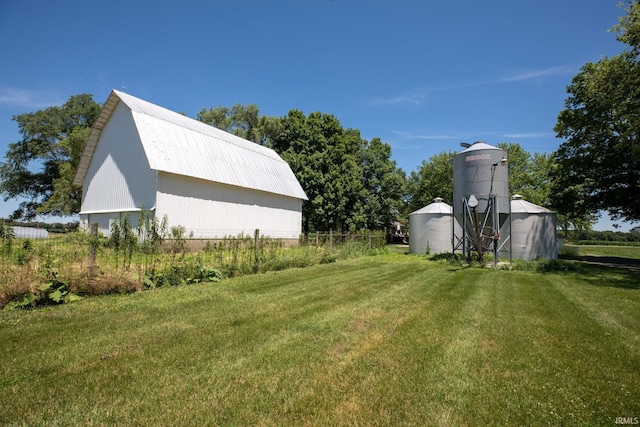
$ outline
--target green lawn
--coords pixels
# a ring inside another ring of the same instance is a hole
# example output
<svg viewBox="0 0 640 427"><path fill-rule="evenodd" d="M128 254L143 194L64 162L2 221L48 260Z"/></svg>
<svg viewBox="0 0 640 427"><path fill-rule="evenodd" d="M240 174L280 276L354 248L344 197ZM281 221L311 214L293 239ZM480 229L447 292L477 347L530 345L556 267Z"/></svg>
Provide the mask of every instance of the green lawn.
<svg viewBox="0 0 640 427"><path fill-rule="evenodd" d="M0 313L0 425L123 425L278 425L615 425L615 418L640 416L640 278L638 273L587 266L575 273L542 273L471 268L427 261L421 257L394 253L204 284L164 288L132 294L96 297L58 307Z"/></svg>

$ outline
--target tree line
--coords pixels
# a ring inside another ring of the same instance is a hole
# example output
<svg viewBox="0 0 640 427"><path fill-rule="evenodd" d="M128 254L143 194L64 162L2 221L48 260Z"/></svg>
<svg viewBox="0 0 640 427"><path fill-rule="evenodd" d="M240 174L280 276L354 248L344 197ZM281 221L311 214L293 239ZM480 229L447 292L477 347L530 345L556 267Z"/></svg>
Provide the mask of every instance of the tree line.
<svg viewBox="0 0 640 427"><path fill-rule="evenodd" d="M584 65L568 87L564 110L559 113L555 131L563 141L555 153L528 153L517 143L504 142L497 145L508 152L511 194L522 194L526 200L558 212L559 226L565 230L589 230L601 210L609 211L614 219L640 221L640 198L636 197L640 178L640 0L627 4L626 14L613 29L626 48L620 55ZM197 115L198 120L275 150L291 167L310 199L303 204L303 230L333 230L382 229L394 221L406 222L409 213L430 203L436 197L453 200L453 152L442 152L431 157L408 175L392 159L391 146L379 138L363 139L358 129L345 129L334 115L320 112L305 113L294 108L284 117L261 116L257 105L236 105L230 107L220 106L202 109ZM88 94L73 95L63 105L14 116L23 139L9 145L0 169L0 192L6 199L23 198L11 219L31 220L39 215L64 216L80 212L81 189L71 184L89 132L102 107Z"/></svg>

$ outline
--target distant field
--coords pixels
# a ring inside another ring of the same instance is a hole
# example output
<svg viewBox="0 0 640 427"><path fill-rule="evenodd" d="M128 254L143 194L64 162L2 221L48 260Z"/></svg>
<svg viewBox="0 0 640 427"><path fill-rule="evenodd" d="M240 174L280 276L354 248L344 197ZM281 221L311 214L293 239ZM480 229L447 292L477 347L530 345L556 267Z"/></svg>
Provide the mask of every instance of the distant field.
<svg viewBox="0 0 640 427"><path fill-rule="evenodd" d="M640 276L630 271L583 264L558 274L469 268L396 252L305 268L247 276L216 283L169 287L126 295L110 295L32 311L0 312L0 425L172 426L236 425L615 425L616 417L640 417ZM561 261L575 267L578 261Z"/></svg>
<svg viewBox="0 0 640 427"><path fill-rule="evenodd" d="M575 246L581 255L596 255L613 256L637 259L640 259L640 246L615 246L593 245L587 245L583 246Z"/></svg>

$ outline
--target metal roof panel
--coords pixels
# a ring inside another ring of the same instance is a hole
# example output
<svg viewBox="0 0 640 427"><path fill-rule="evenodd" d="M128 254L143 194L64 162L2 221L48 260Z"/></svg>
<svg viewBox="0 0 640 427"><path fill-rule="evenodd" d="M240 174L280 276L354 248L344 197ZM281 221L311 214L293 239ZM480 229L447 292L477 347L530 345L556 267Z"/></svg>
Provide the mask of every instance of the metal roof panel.
<svg viewBox="0 0 640 427"><path fill-rule="evenodd" d="M74 183L82 184L101 132L118 101L123 102L131 111L151 168L160 171L193 177L307 200L307 196L289 166L275 151L185 116L119 91L113 90L89 136Z"/></svg>

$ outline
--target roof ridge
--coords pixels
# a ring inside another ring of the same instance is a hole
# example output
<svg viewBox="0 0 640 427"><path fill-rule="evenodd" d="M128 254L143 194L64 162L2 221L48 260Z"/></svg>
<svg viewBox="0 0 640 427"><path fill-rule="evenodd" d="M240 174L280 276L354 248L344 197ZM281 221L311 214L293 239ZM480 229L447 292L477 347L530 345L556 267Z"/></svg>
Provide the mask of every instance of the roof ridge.
<svg viewBox="0 0 640 427"><path fill-rule="evenodd" d="M180 119L181 121L185 119L196 125L193 127L174 121L169 122L175 125L208 136L212 136L224 142L233 144L241 148L249 150L261 155L285 162L274 150L243 138L237 135L182 114L176 112L169 109L134 96L114 89L113 92L130 108L138 113L153 117L167 122L166 118L160 115L152 114L129 103L124 98L132 98L138 102L146 104L151 110L160 108L170 115ZM226 140L217 135L212 135L198 128L205 126L215 132L221 132L227 135L231 136L232 140ZM273 153L277 156L266 155Z"/></svg>

